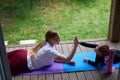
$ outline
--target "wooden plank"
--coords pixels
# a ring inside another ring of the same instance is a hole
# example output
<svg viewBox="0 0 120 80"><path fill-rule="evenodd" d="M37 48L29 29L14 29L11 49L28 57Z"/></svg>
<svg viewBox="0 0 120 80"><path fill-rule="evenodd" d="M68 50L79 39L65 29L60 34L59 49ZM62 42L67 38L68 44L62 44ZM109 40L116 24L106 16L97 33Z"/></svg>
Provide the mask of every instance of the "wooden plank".
<svg viewBox="0 0 120 80"><path fill-rule="evenodd" d="M104 70L100 71L102 72L99 71L100 75L101 75L102 79L109 80L117 80L117 76L115 72L110 75L106 75L104 74Z"/></svg>
<svg viewBox="0 0 120 80"><path fill-rule="evenodd" d="M112 80L110 77L110 75L106 75L104 74L104 70L100 70L98 71L102 79L103 80Z"/></svg>
<svg viewBox="0 0 120 80"><path fill-rule="evenodd" d="M38 80L46 80L46 78L45 74L40 74L42 75L38 75Z"/></svg>
<svg viewBox="0 0 120 80"><path fill-rule="evenodd" d="M94 71L91 71L92 75L94 79L95 80L102 80L102 77L101 79L99 72L98 74L98 70ZM89 42L95 44L96 44L100 45L99 44L103 44L103 40L102 43L100 42L102 41L97 41L95 42ZM91 50L94 51L94 49Z"/></svg>
<svg viewBox="0 0 120 80"><path fill-rule="evenodd" d="M86 80L86 78L84 74L84 72L77 72L76 75L77 73L78 80Z"/></svg>
<svg viewBox="0 0 120 80"><path fill-rule="evenodd" d="M61 44L62 49L63 53L68 53L69 51L67 47L67 44ZM70 80L69 74L67 73L62 73L62 80Z"/></svg>
<svg viewBox="0 0 120 80"><path fill-rule="evenodd" d="M23 80L30 80L30 75L23 75Z"/></svg>
<svg viewBox="0 0 120 80"><path fill-rule="evenodd" d="M14 80L14 77L12 77L12 80Z"/></svg>
<svg viewBox="0 0 120 80"><path fill-rule="evenodd" d="M78 80L76 72L71 72L69 73L70 79L71 80ZM69 44L67 46L69 53L70 53L73 47L73 43ZM78 52L78 48L77 47L76 52Z"/></svg>
<svg viewBox="0 0 120 80"><path fill-rule="evenodd" d="M70 78L68 74L69 73L61 73L62 75L62 80L70 80Z"/></svg>
<svg viewBox="0 0 120 80"><path fill-rule="evenodd" d="M63 50L62 49L61 44L57 45L55 47L57 51L61 54L63 54Z"/></svg>
<svg viewBox="0 0 120 80"><path fill-rule="evenodd" d="M88 71L84 72L84 73L86 80L94 80L94 78L92 76L90 71ZM89 50L89 48L83 46L79 47L81 48L82 52L88 52ZM86 64L87 64L87 63L86 62Z"/></svg>
<svg viewBox="0 0 120 80"><path fill-rule="evenodd" d="M117 80L117 75L114 73L113 72L110 76L111 80Z"/></svg>
<svg viewBox="0 0 120 80"><path fill-rule="evenodd" d="M68 51L67 44L61 44L62 49L63 53L68 53Z"/></svg>
<svg viewBox="0 0 120 80"><path fill-rule="evenodd" d="M94 80L93 76L92 75L91 71L88 71L84 72L86 79L87 80Z"/></svg>
<svg viewBox="0 0 120 80"><path fill-rule="evenodd" d="M33 80L38 80L38 76L36 75L31 75L30 79Z"/></svg>
<svg viewBox="0 0 120 80"><path fill-rule="evenodd" d="M84 73L85 72L76 72L76 73L78 80L86 80ZM77 52L82 52L80 47L82 46L78 45L78 47L76 51Z"/></svg>
<svg viewBox="0 0 120 80"><path fill-rule="evenodd" d="M92 75L94 79L95 80L102 80L102 79L99 73L97 72L99 71L91 71Z"/></svg>
<svg viewBox="0 0 120 80"><path fill-rule="evenodd" d="M69 72L70 80L78 80L77 76L75 72L71 72L70 74Z"/></svg>
<svg viewBox="0 0 120 80"><path fill-rule="evenodd" d="M53 75L54 74L46 74L46 80L54 80ZM33 80L33 79L32 78L32 80Z"/></svg>
<svg viewBox="0 0 120 80"><path fill-rule="evenodd" d="M62 80L62 76L61 73L57 73L59 74L54 74L54 80ZM56 50L61 54L63 54L63 50L62 49L61 44L57 45L56 46Z"/></svg>
<svg viewBox="0 0 120 80"><path fill-rule="evenodd" d="M22 80L22 76L16 76L15 75L14 80Z"/></svg>
<svg viewBox="0 0 120 80"><path fill-rule="evenodd" d="M119 69L116 69L115 72L116 76L118 76L118 73Z"/></svg>
<svg viewBox="0 0 120 80"><path fill-rule="evenodd" d="M62 80L60 72L59 74L54 74L54 80Z"/></svg>

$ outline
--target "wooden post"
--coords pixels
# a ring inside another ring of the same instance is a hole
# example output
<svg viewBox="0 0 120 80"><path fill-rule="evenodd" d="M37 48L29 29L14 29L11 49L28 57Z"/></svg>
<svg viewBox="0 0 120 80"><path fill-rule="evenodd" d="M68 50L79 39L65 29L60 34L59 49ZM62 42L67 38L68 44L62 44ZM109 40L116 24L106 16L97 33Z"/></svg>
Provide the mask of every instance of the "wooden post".
<svg viewBox="0 0 120 80"><path fill-rule="evenodd" d="M110 19L109 28L108 39L113 42L119 42L120 40L120 0L112 0L111 5Z"/></svg>

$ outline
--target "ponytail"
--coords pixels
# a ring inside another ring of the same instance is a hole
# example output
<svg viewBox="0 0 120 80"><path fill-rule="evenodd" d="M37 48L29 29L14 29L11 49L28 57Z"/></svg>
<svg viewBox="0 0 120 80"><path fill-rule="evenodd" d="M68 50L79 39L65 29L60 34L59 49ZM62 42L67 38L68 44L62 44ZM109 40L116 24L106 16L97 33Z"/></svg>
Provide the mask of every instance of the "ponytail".
<svg viewBox="0 0 120 80"><path fill-rule="evenodd" d="M47 42L43 41L41 42L37 45L31 49L29 50L29 54L30 54L32 59L33 59L38 50L42 48L45 44Z"/></svg>

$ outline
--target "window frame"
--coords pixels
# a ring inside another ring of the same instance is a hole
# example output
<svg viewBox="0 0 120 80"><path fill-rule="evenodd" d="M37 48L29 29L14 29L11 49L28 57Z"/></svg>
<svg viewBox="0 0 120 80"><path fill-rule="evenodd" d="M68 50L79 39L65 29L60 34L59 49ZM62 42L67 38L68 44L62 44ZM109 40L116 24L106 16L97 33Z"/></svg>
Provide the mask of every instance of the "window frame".
<svg viewBox="0 0 120 80"><path fill-rule="evenodd" d="M0 24L0 80L12 80L11 73L9 65L8 60L6 53L6 48L5 47L4 40L3 36L1 22ZM2 65L1 66L1 64L2 64Z"/></svg>

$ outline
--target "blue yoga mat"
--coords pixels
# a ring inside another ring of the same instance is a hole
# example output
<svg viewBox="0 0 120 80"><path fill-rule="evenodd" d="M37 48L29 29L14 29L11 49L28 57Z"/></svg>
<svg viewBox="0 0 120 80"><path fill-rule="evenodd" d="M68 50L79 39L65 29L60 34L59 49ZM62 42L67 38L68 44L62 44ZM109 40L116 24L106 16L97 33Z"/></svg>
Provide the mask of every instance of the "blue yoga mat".
<svg viewBox="0 0 120 80"><path fill-rule="evenodd" d="M91 65L86 62L83 61L84 57L86 57L93 61L95 61L96 53L94 52L84 52L82 53L76 53L73 58L74 61L75 59L76 64L74 66L63 63L63 68L64 72L68 72L81 71L86 71L97 70L101 70L105 68L105 65L102 65L98 67L95 67ZM115 64L113 64L114 69L115 68L119 68L119 63ZM65 54L66 57L68 54Z"/></svg>
<svg viewBox="0 0 120 80"><path fill-rule="evenodd" d="M35 71L25 72L18 74L19 75L23 75L38 74L46 74L55 73L70 72L81 72L86 71L99 70L104 69L105 66L100 66L102 67L97 68L83 61L84 56L85 57L89 58L89 59L94 61L95 60L95 56L96 56L95 52L81 52L83 53L80 52L78 53L76 53L73 58L74 61L75 59L76 64L75 65L71 65L66 63L58 63L54 62L51 66L45 67L41 69ZM116 68L119 68L119 63L115 64L112 65ZM66 56L69 54L66 54L68 53L64 54Z"/></svg>

